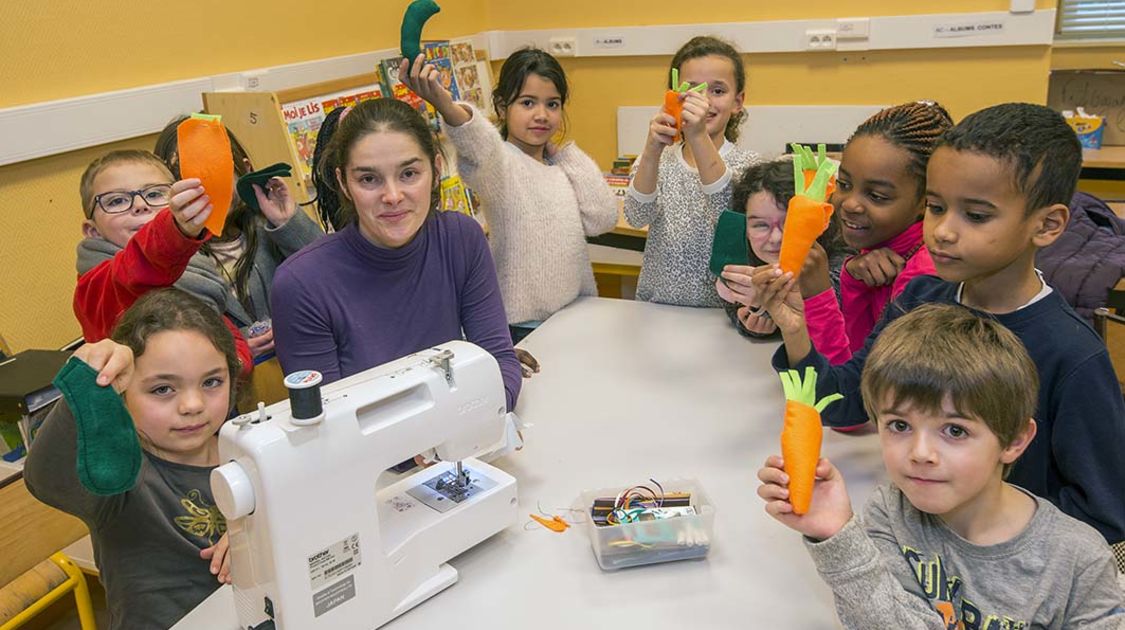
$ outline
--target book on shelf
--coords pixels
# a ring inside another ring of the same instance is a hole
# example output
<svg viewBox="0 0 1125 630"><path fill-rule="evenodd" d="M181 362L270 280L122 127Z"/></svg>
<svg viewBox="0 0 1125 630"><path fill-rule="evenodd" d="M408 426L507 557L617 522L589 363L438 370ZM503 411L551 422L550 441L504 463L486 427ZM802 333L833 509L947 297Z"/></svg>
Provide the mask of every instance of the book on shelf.
<svg viewBox="0 0 1125 630"><path fill-rule="evenodd" d="M281 106L282 113L298 157L298 167L303 178L307 181L311 173L317 135L325 117L335 108L351 106L363 101L380 98L384 95L383 87L377 83L328 94L310 99L288 103Z"/></svg>

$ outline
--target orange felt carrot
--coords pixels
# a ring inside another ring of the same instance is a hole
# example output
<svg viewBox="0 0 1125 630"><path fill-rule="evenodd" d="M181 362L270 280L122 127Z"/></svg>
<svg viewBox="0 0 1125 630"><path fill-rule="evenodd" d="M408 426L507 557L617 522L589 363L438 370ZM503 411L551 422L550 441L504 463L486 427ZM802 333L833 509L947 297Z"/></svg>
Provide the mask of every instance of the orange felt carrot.
<svg viewBox="0 0 1125 630"><path fill-rule="evenodd" d="M234 168L232 152L227 132L219 117L200 114L194 114L177 127L177 138L181 176L185 179L200 178L205 193L210 199L213 209L204 226L214 236L221 236L233 195L234 185Z"/></svg>
<svg viewBox="0 0 1125 630"><path fill-rule="evenodd" d="M819 145L819 155L814 157L809 148L794 144L794 158L793 162L795 194L790 200L784 225L779 262L780 270L798 275L814 242L828 227L833 208L826 200L835 186L834 177L836 165L825 157L824 145Z"/></svg>
<svg viewBox="0 0 1125 630"><path fill-rule="evenodd" d="M832 394L816 402L816 370L810 366L806 369L804 382L796 370L780 373L786 398L786 408L781 440L783 467L789 478L789 499L795 514L802 515L807 513L811 502L815 479L815 470L820 457L822 432L820 412L830 403L843 398L840 394Z"/></svg>
<svg viewBox="0 0 1125 630"><path fill-rule="evenodd" d="M672 80L670 89L665 92L663 111L674 117L675 122L674 126L677 131L674 141L680 141L680 136L679 132L682 126L682 116L683 106L681 96L688 91L704 91L708 88L708 83L702 83L689 88L690 84L687 82L679 83L679 72L677 68L673 68L671 71Z"/></svg>
<svg viewBox="0 0 1125 630"><path fill-rule="evenodd" d="M679 133L682 123L682 103L680 99L680 92L673 90L668 90L665 94L663 110L675 119L675 128ZM676 140L680 139L677 132Z"/></svg>

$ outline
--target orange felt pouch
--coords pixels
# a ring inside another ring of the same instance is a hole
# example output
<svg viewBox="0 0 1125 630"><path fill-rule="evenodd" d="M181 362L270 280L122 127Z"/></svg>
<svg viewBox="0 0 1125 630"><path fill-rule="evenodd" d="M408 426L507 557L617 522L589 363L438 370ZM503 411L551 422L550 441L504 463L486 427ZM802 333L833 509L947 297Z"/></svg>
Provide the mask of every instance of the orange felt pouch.
<svg viewBox="0 0 1125 630"><path fill-rule="evenodd" d="M181 175L184 179L197 178L201 180L204 191L210 199L213 209L203 226L214 236L221 236L232 200L234 188L234 167L232 151L228 135L218 116L194 115L179 125L177 129L178 149Z"/></svg>

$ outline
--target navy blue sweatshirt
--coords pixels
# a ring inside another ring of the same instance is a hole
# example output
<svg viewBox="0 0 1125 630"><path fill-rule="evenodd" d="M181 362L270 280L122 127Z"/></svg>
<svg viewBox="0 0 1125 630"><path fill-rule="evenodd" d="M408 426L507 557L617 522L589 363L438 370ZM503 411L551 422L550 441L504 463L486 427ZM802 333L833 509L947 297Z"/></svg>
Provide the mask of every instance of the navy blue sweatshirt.
<svg viewBox="0 0 1125 630"><path fill-rule="evenodd" d="M1056 290L1044 298L1013 313L995 315L973 310L978 315L994 318L1020 337L1039 371L1040 387L1036 417L1038 432L1032 443L1013 467L1007 480L1053 502L1065 513L1096 528L1111 544L1125 540L1125 466L1120 462L1125 453L1125 403L1104 343L1087 323L1066 303ZM830 426L851 426L866 418L860 390L861 372L875 339L892 320L925 303L957 304L958 285L933 276L920 276L911 281L895 301L890 303L866 343L847 363L833 367L815 349L795 367L800 371L811 365L818 371L817 398L837 391L846 398L829 406L822 414L823 423ZM784 345L773 357L774 369L790 369Z"/></svg>

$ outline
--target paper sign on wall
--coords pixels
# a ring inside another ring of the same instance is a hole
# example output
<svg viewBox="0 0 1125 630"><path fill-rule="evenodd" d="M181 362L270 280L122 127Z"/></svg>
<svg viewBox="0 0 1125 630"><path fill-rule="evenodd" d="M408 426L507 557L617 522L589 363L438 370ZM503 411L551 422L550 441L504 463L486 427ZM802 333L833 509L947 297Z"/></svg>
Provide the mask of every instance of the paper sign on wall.
<svg viewBox="0 0 1125 630"><path fill-rule="evenodd" d="M985 20L983 21L940 23L933 25L933 37L938 38L946 38L991 35L1002 35L1005 28L1005 22L1001 20Z"/></svg>

